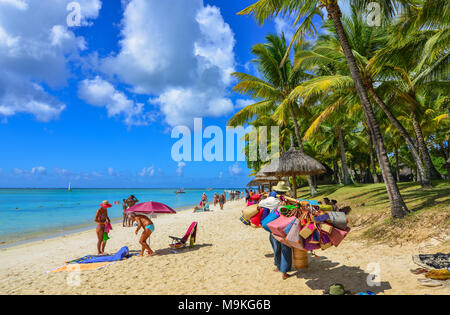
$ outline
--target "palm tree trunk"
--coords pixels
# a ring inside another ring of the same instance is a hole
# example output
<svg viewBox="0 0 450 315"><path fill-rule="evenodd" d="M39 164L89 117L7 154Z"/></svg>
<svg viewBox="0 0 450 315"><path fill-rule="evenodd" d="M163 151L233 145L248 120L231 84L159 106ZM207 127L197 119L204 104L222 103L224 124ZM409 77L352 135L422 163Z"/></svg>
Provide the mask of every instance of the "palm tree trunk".
<svg viewBox="0 0 450 315"><path fill-rule="evenodd" d="M395 155L396 171L396 178L397 182L400 182L399 171L399 149L396 145L395 150Z"/></svg>
<svg viewBox="0 0 450 315"><path fill-rule="evenodd" d="M428 176L432 179L441 179L441 175L440 174L436 169L433 164L423 136L422 130L415 113L413 108L411 105L411 115L413 124L413 128L415 133L418 145L419 150L425 162L425 166L426 166L428 172Z"/></svg>
<svg viewBox="0 0 450 315"><path fill-rule="evenodd" d="M334 158L333 161L333 181L335 184L339 184L339 171L337 162Z"/></svg>
<svg viewBox="0 0 450 315"><path fill-rule="evenodd" d="M391 215L395 218L400 218L404 216L408 210L402 196L394 179L391 170L389 166L389 162L380 130L379 126L372 109L360 74L351 48L346 34L341 21L341 11L336 1L329 1L326 6L329 16L333 21L338 37L347 60L352 77L366 117L367 123L374 137L374 142L383 177L385 182L386 188L390 203L391 211Z"/></svg>
<svg viewBox="0 0 450 315"><path fill-rule="evenodd" d="M369 150L370 162L373 172L373 179L374 183L379 183L378 175L377 175L376 171L376 167L374 154L373 147L373 137L370 131L371 130L368 130L369 142Z"/></svg>
<svg viewBox="0 0 450 315"><path fill-rule="evenodd" d="M386 115L391 123L395 126L402 136L407 144L411 152L416 165L422 188L431 188L432 186L430 179L425 172L425 168L420 157L420 156L412 139L406 130L400 122L396 118L392 113L387 106L376 93L371 83L367 85L369 93Z"/></svg>
<svg viewBox="0 0 450 315"><path fill-rule="evenodd" d="M290 104L291 115L293 119L294 124L294 128L299 147L299 152L304 153L303 145L302 140L300 136L300 134L297 117L294 110L293 104L291 101ZM315 196L317 194L317 190L314 184L310 175L307 175L308 187L309 185L311 196Z"/></svg>
<svg viewBox="0 0 450 315"><path fill-rule="evenodd" d="M343 140L342 130L340 126L338 126L338 135L340 150L341 163L343 172L343 181L344 185L347 185L352 184L351 178L348 169L347 162L346 164L345 150Z"/></svg>
<svg viewBox="0 0 450 315"><path fill-rule="evenodd" d="M297 189L296 176L294 173L292 176L292 180L293 198L296 199L297 197Z"/></svg>

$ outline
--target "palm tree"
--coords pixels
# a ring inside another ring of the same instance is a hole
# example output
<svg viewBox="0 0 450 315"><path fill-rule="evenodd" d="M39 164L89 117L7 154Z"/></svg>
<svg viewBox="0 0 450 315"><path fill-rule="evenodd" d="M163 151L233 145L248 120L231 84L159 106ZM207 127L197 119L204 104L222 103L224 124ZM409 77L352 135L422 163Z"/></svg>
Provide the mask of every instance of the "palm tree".
<svg viewBox="0 0 450 315"><path fill-rule="evenodd" d="M259 72L262 74L263 78L259 78L249 74L238 72L231 74L240 81L234 86L234 91L242 94L246 94L259 101L244 108L233 116L229 121L227 125L234 126L242 125L249 122L256 116L268 115L270 112L272 118L279 124L286 126L290 124L290 119L292 119L298 143L299 151L304 152L303 144L300 135L300 130L297 115L298 105L295 99L285 103L284 101L291 92L294 87L304 80L312 76L305 72L300 68L294 68L290 62L286 62L280 69L279 65L288 47L283 33L281 36L273 35L266 36L267 43L254 45L251 52L258 58L252 61L257 64ZM317 193L312 181L311 176L307 176L311 194L313 195ZM295 46L295 49L305 49L308 43L300 43Z"/></svg>
<svg viewBox="0 0 450 315"><path fill-rule="evenodd" d="M308 31L311 33L314 28L311 18L319 13L322 7L326 8L328 14L328 18L332 20L340 43L344 53L358 95L360 99L368 126L374 139L378 159L386 187L391 207L391 213L394 218L402 218L408 210L395 181L389 166L389 161L379 126L369 100L368 95L359 71L352 49L350 45L341 20L342 14L337 0L260 0L238 13L241 14L253 14L257 20L262 23L266 20L281 14L286 14L297 13L297 22L304 16L306 22L302 23L296 32L293 40L297 39L303 34ZM396 2L386 1L384 9L384 13L392 13L396 6Z"/></svg>

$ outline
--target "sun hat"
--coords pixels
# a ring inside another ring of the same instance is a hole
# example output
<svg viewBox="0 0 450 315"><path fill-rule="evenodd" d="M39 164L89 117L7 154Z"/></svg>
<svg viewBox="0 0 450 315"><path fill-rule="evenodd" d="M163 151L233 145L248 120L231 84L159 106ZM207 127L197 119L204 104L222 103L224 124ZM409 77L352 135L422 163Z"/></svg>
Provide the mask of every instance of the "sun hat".
<svg viewBox="0 0 450 315"><path fill-rule="evenodd" d="M100 206L104 208L109 208L113 206L106 200L104 200Z"/></svg>
<svg viewBox="0 0 450 315"><path fill-rule="evenodd" d="M290 190L290 189L286 184L284 181L281 181L277 183L277 185L272 187L272 190L278 192L286 192Z"/></svg>

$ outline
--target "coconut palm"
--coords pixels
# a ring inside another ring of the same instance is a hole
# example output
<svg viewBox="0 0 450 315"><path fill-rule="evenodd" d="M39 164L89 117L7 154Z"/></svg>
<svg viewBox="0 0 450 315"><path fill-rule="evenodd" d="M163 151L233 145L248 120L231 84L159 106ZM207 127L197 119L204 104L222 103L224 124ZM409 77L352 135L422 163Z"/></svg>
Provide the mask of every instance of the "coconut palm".
<svg viewBox="0 0 450 315"><path fill-rule="evenodd" d="M287 50L287 45L283 33L281 36L273 35L266 36L267 43L263 44L257 44L253 46L252 52L257 58L252 61L256 63L259 72L263 78L259 78L249 74L238 72L231 74L240 81L235 85L234 90L239 93L244 94L258 100L256 103L247 106L234 115L229 121L227 125L234 126L242 125L249 122L256 117L270 113L271 117L276 121L278 125L282 124L285 126L289 125L289 121L292 119L298 143L299 151L304 152L297 115L298 105L295 100L284 102L285 98L291 93L292 89L304 80L308 79L312 76L298 67L294 68L290 62L284 63L283 67L279 67L281 61ZM308 176L308 182L312 196L317 193L310 176ZM307 48L308 43L299 43L294 48L295 50Z"/></svg>
<svg viewBox="0 0 450 315"><path fill-rule="evenodd" d="M305 19L297 30L294 36L294 41L307 32L311 33L315 31L312 21L313 16L320 15L320 9L325 8L328 14L328 18L332 21L345 56L358 95L360 99L368 126L374 139L376 151L390 202L392 216L396 218L402 218L408 210L397 186L389 166L389 161L379 126L369 100L369 98L358 68L356 60L346 34L341 20L342 14L337 0L260 0L238 13L241 14L252 14L261 23L280 14L291 14L295 13L297 15L296 24L303 18ZM387 16L393 14L398 3L394 1L383 1L383 13ZM370 1L357 1L358 3L363 4Z"/></svg>

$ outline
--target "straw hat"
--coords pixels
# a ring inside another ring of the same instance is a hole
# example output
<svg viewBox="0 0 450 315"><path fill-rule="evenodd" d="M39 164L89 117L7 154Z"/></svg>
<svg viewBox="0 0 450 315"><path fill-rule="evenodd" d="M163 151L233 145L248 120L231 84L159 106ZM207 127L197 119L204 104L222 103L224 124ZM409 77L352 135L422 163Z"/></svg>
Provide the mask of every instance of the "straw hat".
<svg viewBox="0 0 450 315"><path fill-rule="evenodd" d="M277 185L272 187L273 192L274 191L281 192L286 192L290 190L290 189L286 184L284 181L281 181L277 183Z"/></svg>
<svg viewBox="0 0 450 315"><path fill-rule="evenodd" d="M106 200L104 200L100 206L104 208L109 208L113 206Z"/></svg>

